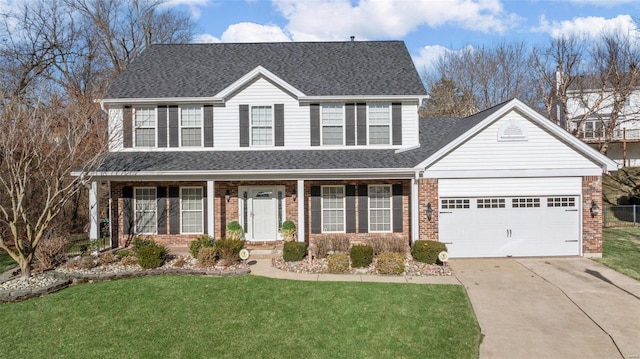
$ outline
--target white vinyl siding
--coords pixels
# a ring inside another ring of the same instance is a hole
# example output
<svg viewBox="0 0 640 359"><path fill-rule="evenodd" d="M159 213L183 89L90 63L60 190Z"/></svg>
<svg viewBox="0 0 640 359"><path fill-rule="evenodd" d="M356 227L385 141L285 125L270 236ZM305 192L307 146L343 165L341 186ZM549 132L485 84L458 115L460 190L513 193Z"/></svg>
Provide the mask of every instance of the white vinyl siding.
<svg viewBox="0 0 640 359"><path fill-rule="evenodd" d="M135 137L135 147L156 147L156 111L155 107L136 107L134 110L133 121Z"/></svg>
<svg viewBox="0 0 640 359"><path fill-rule="evenodd" d="M203 233L203 189L200 187L182 187L180 195L181 215L181 233L186 234L196 234Z"/></svg>
<svg viewBox="0 0 640 359"><path fill-rule="evenodd" d="M344 145L344 114L343 105L335 105L322 105L320 113L321 141L322 145L326 146L329 145Z"/></svg>
<svg viewBox="0 0 640 359"><path fill-rule="evenodd" d="M202 146L202 114L201 107L197 106L185 106L180 108L180 120L181 142L181 146L186 147L197 147Z"/></svg>
<svg viewBox="0 0 640 359"><path fill-rule="evenodd" d="M341 232L345 232L345 190L344 186L322 186L322 233Z"/></svg>
<svg viewBox="0 0 640 359"><path fill-rule="evenodd" d="M372 104L368 106L369 111L368 122L368 134L369 144L374 145L385 144L387 145L391 143L391 112L389 104Z"/></svg>
<svg viewBox="0 0 640 359"><path fill-rule="evenodd" d="M139 187L134 189L135 191L135 214L134 212L135 220L135 234L155 234L157 229L157 222L156 215L157 211L156 192L156 187Z"/></svg>
<svg viewBox="0 0 640 359"><path fill-rule="evenodd" d="M582 191L582 181L581 177L543 177L539 178L490 178L468 179L439 179L438 184L439 195L442 197L456 197L460 198L467 197L508 196L516 194L520 196L568 195L580 195Z"/></svg>
<svg viewBox="0 0 640 359"><path fill-rule="evenodd" d="M250 119L251 146L273 146L273 110L271 106L251 106Z"/></svg>
<svg viewBox="0 0 640 359"><path fill-rule="evenodd" d="M369 205L369 232L391 232L392 228L392 211L391 190L391 186L385 185L372 185L368 187Z"/></svg>

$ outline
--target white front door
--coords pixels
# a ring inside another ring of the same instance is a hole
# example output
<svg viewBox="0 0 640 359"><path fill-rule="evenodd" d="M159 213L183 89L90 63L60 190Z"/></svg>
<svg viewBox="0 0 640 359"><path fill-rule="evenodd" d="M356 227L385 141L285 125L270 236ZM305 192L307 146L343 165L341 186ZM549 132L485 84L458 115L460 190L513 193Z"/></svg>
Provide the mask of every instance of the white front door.
<svg viewBox="0 0 640 359"><path fill-rule="evenodd" d="M278 191L276 187L250 187L247 206L248 213L247 220L247 239L255 241L270 241L277 240L278 232Z"/></svg>

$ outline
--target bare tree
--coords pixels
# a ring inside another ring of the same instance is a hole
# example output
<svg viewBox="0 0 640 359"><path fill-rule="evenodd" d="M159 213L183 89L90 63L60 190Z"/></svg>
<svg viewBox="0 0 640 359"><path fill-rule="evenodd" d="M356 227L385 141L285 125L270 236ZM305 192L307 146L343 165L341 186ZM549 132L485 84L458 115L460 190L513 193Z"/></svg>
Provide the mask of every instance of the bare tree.
<svg viewBox="0 0 640 359"><path fill-rule="evenodd" d="M466 117L478 111L474 103L473 94L467 90L458 88L453 81L443 76L439 81L428 85L430 90L429 95L420 111L421 117Z"/></svg>

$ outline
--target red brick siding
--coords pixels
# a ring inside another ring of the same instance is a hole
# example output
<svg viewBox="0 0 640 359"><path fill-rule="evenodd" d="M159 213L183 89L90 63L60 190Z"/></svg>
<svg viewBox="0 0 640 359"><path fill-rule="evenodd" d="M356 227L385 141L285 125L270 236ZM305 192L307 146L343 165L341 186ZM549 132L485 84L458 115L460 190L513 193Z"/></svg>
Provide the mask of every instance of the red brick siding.
<svg viewBox="0 0 640 359"><path fill-rule="evenodd" d="M602 253L602 227L603 223L602 210L602 176L584 176L582 180L583 208L582 213L583 222L582 226L583 246L583 253L586 255L597 255ZM594 200L600 210L598 214L593 216L591 212L592 202Z"/></svg>
<svg viewBox="0 0 640 359"><path fill-rule="evenodd" d="M419 211L419 240L439 240L438 231L439 220L438 183L438 179L428 178L420 179L419 186ZM428 219L427 212L428 204L430 203L433 211L431 220Z"/></svg>

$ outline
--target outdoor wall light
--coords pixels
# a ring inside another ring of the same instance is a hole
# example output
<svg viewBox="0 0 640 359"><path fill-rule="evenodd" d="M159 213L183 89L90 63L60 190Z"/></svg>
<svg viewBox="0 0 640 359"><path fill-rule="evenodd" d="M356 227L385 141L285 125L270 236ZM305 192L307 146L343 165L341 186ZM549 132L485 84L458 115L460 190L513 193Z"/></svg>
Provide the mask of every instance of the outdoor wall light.
<svg viewBox="0 0 640 359"><path fill-rule="evenodd" d="M427 215L427 219L430 221L432 220L432 216L434 211L430 202L429 204L428 202L426 211Z"/></svg>
<svg viewBox="0 0 640 359"><path fill-rule="evenodd" d="M592 217L593 217L597 216L600 212L600 209L595 200L592 200L591 203L590 212Z"/></svg>
<svg viewBox="0 0 640 359"><path fill-rule="evenodd" d="M297 191L294 189L291 196L294 201L296 201L297 195Z"/></svg>
<svg viewBox="0 0 640 359"><path fill-rule="evenodd" d="M230 200L231 195L229 190L227 190L225 194L225 199L228 203Z"/></svg>

